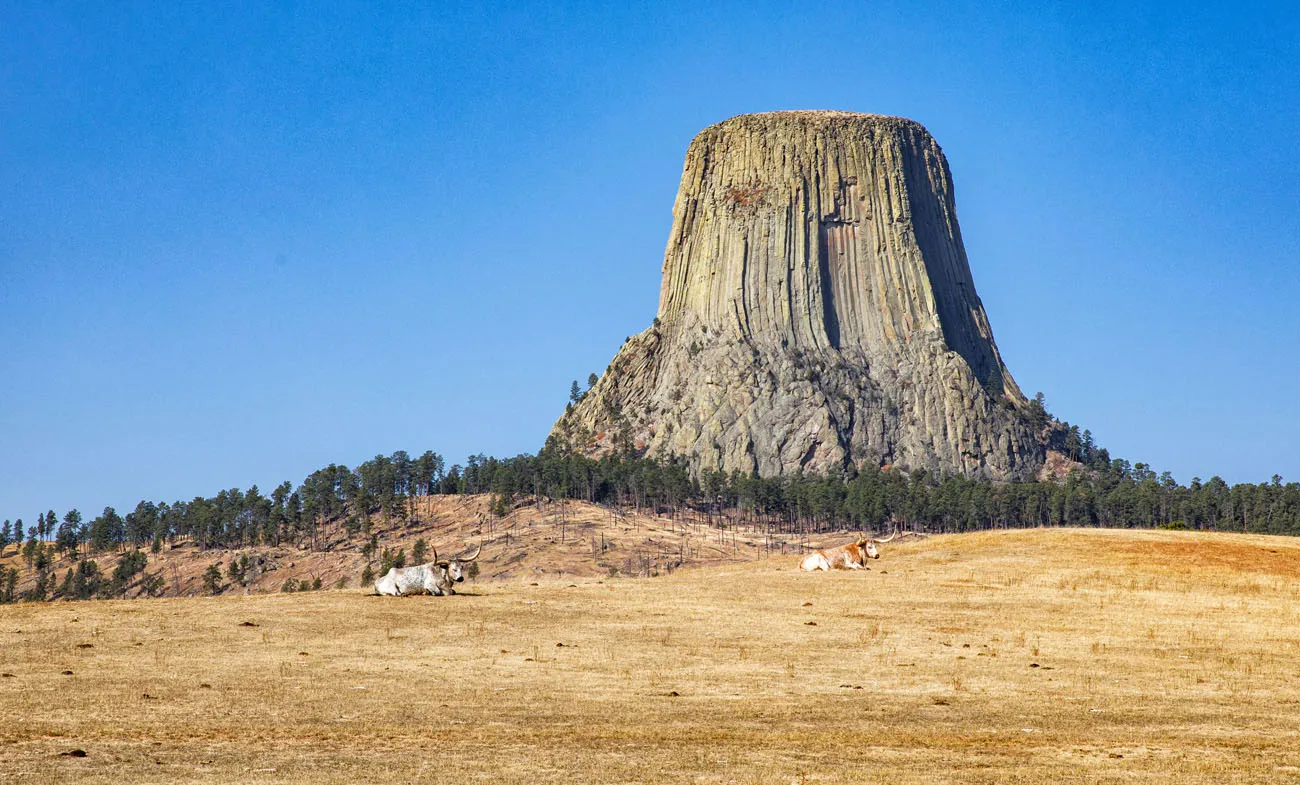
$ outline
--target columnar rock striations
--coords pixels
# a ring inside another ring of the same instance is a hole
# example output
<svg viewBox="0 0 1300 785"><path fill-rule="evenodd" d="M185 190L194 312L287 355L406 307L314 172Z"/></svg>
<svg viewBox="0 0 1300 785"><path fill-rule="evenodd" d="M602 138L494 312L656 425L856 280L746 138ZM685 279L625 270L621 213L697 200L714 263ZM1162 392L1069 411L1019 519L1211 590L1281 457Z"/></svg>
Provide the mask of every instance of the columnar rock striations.
<svg viewBox="0 0 1300 785"><path fill-rule="evenodd" d="M1002 361L972 279L955 212L952 179L942 151L923 126L903 118L824 111L742 115L703 130L689 145L665 257L658 315L652 327L627 341L600 380L556 423L549 443L593 455L620 449L653 457L681 456L697 471L711 469L771 475L832 470L870 464L1001 479L1033 477L1046 453L1021 413L1026 401Z"/></svg>

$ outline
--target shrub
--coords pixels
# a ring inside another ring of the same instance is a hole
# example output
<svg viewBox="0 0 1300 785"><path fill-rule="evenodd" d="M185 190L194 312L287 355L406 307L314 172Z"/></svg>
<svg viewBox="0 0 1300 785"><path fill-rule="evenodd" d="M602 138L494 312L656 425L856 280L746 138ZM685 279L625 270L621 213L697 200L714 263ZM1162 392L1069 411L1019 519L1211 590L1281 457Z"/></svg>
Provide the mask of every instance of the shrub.
<svg viewBox="0 0 1300 785"><path fill-rule="evenodd" d="M248 565L248 559L246 555L235 558L233 558L228 568L227 573L232 582L238 582L243 583Z"/></svg>
<svg viewBox="0 0 1300 785"><path fill-rule="evenodd" d="M152 573L145 572L141 577L140 584L140 589L142 594L149 597L156 597L162 594L164 587L164 581L161 571Z"/></svg>
<svg viewBox="0 0 1300 785"><path fill-rule="evenodd" d="M395 553L388 549L384 549L381 555L381 574L385 574L394 567L399 568L404 567L406 560L404 550L399 548Z"/></svg>

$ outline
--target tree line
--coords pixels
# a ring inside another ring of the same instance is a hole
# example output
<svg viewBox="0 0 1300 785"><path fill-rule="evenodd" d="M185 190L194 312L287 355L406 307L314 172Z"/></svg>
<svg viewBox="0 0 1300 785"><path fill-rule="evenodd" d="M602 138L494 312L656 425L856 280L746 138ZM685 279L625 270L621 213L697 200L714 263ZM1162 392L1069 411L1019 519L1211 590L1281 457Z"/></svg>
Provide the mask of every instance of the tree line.
<svg viewBox="0 0 1300 785"><path fill-rule="evenodd" d="M693 474L683 461L647 459L628 453L595 459L550 445L539 453L500 458L476 455L449 467L439 454L428 450L415 459L403 451L365 461L354 469L334 463L312 473L296 486L286 480L267 494L255 486L172 503L143 500L123 516L110 506L88 522L76 508L59 517L53 509L39 514L34 524L5 520L0 527L0 556L16 544L23 564L39 576L30 598L118 596L131 584L149 594L162 590L161 577L147 573L144 550L160 551L164 545L188 540L202 549L229 549L288 543L313 548L351 547L356 542L377 557L371 522L376 515L400 524L411 514L410 498L435 494L491 494L492 512L504 516L521 499L575 500L672 516L686 512L723 525L739 518L786 533L813 533L846 528L878 531L897 526L936 532L960 532L994 528L1053 526L1156 527L1300 535L1300 484L1275 476L1267 483L1229 485L1218 476L1184 485L1144 464L1114 458L1095 444L1090 433L1050 418L1040 395L1030 403L1027 416L1053 431L1054 446L1077 464L1062 481L1005 483L866 465L828 474L764 478L751 474L706 470ZM17 600L18 567L0 568L0 601ZM126 552L113 574L101 574L90 557L103 552ZM62 555L81 559L59 582L50 572L55 558Z"/></svg>
<svg viewBox="0 0 1300 785"><path fill-rule="evenodd" d="M1147 464L1109 458L1104 449L1080 449L1078 457L1087 459L1060 481L999 482L872 466L824 475L809 474L764 478L749 474L705 470L693 478L684 463L612 456L595 460L576 454L523 455L508 459L487 458L475 468L478 489L491 493L498 513L504 512L507 501L524 496L574 499L671 515L686 509L706 514L732 510L782 531L811 533L846 528L879 530L896 525L938 533L1014 527L1071 526L1130 528L1172 528L1300 535L1300 482L1283 483L1278 475L1266 483L1229 485L1218 476L1179 485L1168 472L1158 474Z"/></svg>

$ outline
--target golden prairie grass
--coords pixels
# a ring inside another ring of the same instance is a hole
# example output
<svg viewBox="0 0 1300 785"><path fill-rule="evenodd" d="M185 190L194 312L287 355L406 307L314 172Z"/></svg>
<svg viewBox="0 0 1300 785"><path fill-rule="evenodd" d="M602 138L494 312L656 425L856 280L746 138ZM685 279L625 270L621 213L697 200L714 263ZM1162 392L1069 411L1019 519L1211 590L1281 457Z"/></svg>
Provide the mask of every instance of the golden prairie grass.
<svg viewBox="0 0 1300 785"><path fill-rule="evenodd" d="M1300 543L1278 538L1163 532L1040 530L950 536L890 544L870 571L806 574L788 557L684 570L659 578L480 583L452 598L376 598L355 590L304 594L6 606L0 615L0 781L139 783L567 782L830 783L863 782L1300 782Z"/></svg>

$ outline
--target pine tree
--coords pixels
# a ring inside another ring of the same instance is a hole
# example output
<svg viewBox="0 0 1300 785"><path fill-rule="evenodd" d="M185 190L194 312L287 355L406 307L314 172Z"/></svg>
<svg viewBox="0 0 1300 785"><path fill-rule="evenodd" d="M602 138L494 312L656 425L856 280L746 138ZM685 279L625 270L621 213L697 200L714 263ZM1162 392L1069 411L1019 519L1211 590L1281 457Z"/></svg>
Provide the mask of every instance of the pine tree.
<svg viewBox="0 0 1300 785"><path fill-rule="evenodd" d="M20 574L17 568L8 568L0 567L0 603L10 603L15 601L16 597L16 587L20 577Z"/></svg>
<svg viewBox="0 0 1300 785"><path fill-rule="evenodd" d="M1045 397L1042 392L1038 392L1029 402L1027 409L1027 418L1031 427L1038 432L1047 426L1051 419L1051 417L1046 408L1045 401Z"/></svg>
<svg viewBox="0 0 1300 785"><path fill-rule="evenodd" d="M41 572L38 576L36 583L28 593L28 599L32 601L42 601L46 600L50 591L52 582L48 573Z"/></svg>
<svg viewBox="0 0 1300 785"><path fill-rule="evenodd" d="M55 545L58 550L68 554L76 551L82 537L82 518L78 510L73 509L64 515L63 521L59 526L55 540Z"/></svg>
<svg viewBox="0 0 1300 785"><path fill-rule="evenodd" d="M211 594L215 595L221 591L222 572L220 568L220 562L216 562L209 566L203 575L203 584L206 590Z"/></svg>

